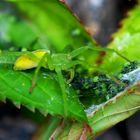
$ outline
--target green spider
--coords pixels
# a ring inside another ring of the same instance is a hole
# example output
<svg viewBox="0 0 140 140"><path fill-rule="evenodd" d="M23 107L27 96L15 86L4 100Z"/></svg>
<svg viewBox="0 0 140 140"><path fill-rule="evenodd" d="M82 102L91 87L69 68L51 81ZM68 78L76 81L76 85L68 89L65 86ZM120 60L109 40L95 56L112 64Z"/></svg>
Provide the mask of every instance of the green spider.
<svg viewBox="0 0 140 140"><path fill-rule="evenodd" d="M65 92L66 90L66 84L70 83L74 76L74 72L73 67L77 65L84 65L86 64L85 61L74 59L76 57L82 53L88 50L97 51L109 51L114 52L124 59L128 61L130 61L129 60L116 51L112 49L106 48L95 48L87 46L83 47L81 47L69 53L57 53L51 54L50 51L44 50L39 50L31 52L28 52L20 56L16 61L14 65L14 69L17 70L23 70L30 69L36 67L35 73L33 77L31 86L29 92L31 93L33 90L37 82L37 79L40 68L43 67L52 71L55 71L58 77L58 81L61 89L62 90L62 94L64 105L64 112L66 117L67 115L67 101L66 103L67 96ZM70 79L66 82L63 76L62 71L70 71Z"/></svg>

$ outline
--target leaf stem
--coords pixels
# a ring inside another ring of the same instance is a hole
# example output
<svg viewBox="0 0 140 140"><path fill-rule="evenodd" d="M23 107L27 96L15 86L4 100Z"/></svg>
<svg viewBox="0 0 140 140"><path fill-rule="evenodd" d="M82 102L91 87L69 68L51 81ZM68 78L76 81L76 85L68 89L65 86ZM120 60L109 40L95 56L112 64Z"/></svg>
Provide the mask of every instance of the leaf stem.
<svg viewBox="0 0 140 140"><path fill-rule="evenodd" d="M49 140L50 137L55 130L61 122L62 120L63 119L55 116L49 116L47 120L39 130L37 136L35 136L35 139L40 140Z"/></svg>

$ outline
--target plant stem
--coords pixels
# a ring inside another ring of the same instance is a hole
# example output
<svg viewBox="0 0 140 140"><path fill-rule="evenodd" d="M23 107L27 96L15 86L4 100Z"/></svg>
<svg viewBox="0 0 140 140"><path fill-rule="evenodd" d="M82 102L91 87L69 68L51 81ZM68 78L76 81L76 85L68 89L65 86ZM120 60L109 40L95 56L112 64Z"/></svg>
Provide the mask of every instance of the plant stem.
<svg viewBox="0 0 140 140"><path fill-rule="evenodd" d="M35 138L35 139L40 140L49 140L50 137L55 130L58 126L60 123L62 119L58 117L54 116L49 116L49 119L48 117L47 122L45 122L39 131L39 132Z"/></svg>

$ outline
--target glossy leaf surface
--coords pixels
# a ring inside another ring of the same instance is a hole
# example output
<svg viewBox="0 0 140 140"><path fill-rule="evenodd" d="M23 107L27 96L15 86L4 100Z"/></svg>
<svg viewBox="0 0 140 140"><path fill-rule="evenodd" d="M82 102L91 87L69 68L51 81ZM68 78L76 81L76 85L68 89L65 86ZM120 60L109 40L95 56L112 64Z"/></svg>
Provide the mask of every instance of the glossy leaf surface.
<svg viewBox="0 0 140 140"><path fill-rule="evenodd" d="M49 49L54 52L61 52L65 48L71 51L75 48L87 45L89 42L95 46L94 42L89 35L84 29L83 27L71 13L64 4L56 0L52 1L48 0L46 2L42 1L24 1L6 2L0 3L8 9L3 8L0 14L0 24L2 35L0 43L0 48L5 50L18 51L22 51L40 49ZM31 79L34 70L24 71L14 71L9 65L5 67L1 67L0 77L1 87L1 99L7 98L11 100L15 105L19 106L20 104L24 105L32 110L36 108L45 114L46 112L56 115L60 115L64 116L62 94L58 83L56 73L47 71L40 73L40 78L38 79L37 86L32 95L28 94ZM73 118L79 120L86 120L86 116L83 107L80 103L75 91L67 84L67 88L66 95L67 93L68 114L68 118ZM15 58L12 56L4 56L3 53L0 57L8 63L14 63ZM46 78L42 78L44 73L46 73ZM94 55L88 58L94 58ZM17 76L18 80L14 80ZM7 68L10 67L11 69Z"/></svg>

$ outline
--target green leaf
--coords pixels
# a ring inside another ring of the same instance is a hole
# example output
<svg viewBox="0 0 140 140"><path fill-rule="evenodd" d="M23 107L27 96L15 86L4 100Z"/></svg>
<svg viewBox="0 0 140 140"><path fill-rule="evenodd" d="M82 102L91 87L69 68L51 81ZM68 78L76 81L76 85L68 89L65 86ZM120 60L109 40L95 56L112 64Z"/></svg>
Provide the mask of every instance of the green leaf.
<svg viewBox="0 0 140 140"><path fill-rule="evenodd" d="M128 16L129 17L122 22L123 26L122 27L118 32L113 35L114 39L113 40L108 46L108 47L116 50L120 53L126 57L130 60L132 61L135 60L139 61L140 59L139 51L137 50L140 50L140 30L140 10L140 6L138 6L133 9L133 10L129 12ZM106 69L109 72L115 73L119 71L124 63L126 63L126 61L125 61L117 55L115 54L108 54L104 59L104 60L101 66L102 69Z"/></svg>
<svg viewBox="0 0 140 140"><path fill-rule="evenodd" d="M139 110L140 106L140 90L139 83L137 83L131 87L127 88L124 92L120 93L115 97L100 107L96 110L91 113L88 118L90 126L92 127L93 135L97 135L110 127L127 118L134 114L135 112Z"/></svg>
<svg viewBox="0 0 140 140"><path fill-rule="evenodd" d="M0 91L0 98L2 101L5 97L6 98L10 100L17 106L23 105L25 106L32 111L36 109L38 109L41 113L45 114L49 113L53 115L59 115L64 116L64 112L63 107L64 109L63 102L62 93L59 85L58 82L56 74L52 73L49 72L44 70L40 75L37 82L37 85L34 90L32 94L29 93L30 83L31 85L31 80L33 76L33 71L23 72L17 71L13 71L12 69L0 66L0 84L1 82ZM79 120L86 120L86 118L85 114L81 105L78 101L78 99L75 92L71 87L67 87L67 92L66 90L68 109L67 107L68 114L68 118L73 118Z"/></svg>
<svg viewBox="0 0 140 140"><path fill-rule="evenodd" d="M98 47L96 43L89 34L88 34L83 26L74 15L72 15L71 11L69 11L67 6L63 3L58 0L54 0L40 1L36 0L35 2L25 2L27 1L21 2L18 1L14 4L16 4L17 9L21 14L21 18L23 14L24 15L26 23L28 23L35 33L39 35L40 40L46 44L48 48L54 52L61 52L65 51L68 52L80 47L91 45L94 47ZM92 52L93 51L88 51L83 53L83 55L86 61L90 64L95 64L97 58L100 52L96 51ZM35 17L38 16L38 18Z"/></svg>
<svg viewBox="0 0 140 140"><path fill-rule="evenodd" d="M89 135L88 136L87 140L88 138L90 140L96 137L107 129L111 127L121 121L129 117L139 110L140 106L140 88L139 83L136 83L136 84L128 88L124 91L109 101L101 105L96 109L92 109L95 111L89 110L92 112L88 114L88 121L91 128L92 132L89 131L91 130L87 128L87 130L84 125L84 124L79 123L75 123L67 130L64 129L63 133L57 138L63 140L68 139L71 134L71 132L73 133L73 137L81 137L85 131L85 134L86 132L85 136ZM85 128L86 130L84 131ZM67 129L67 126L66 127Z"/></svg>
<svg viewBox="0 0 140 140"><path fill-rule="evenodd" d="M57 140L76 140L82 138L83 133L84 129L84 124L82 123L75 123L77 122L73 123L68 122L65 128L65 132L64 130L60 135L55 138Z"/></svg>
<svg viewBox="0 0 140 140"><path fill-rule="evenodd" d="M0 15L0 26L2 29L2 37L0 40L0 48L4 49L15 50L20 50L24 49L31 50L49 48L55 52L61 52L64 48L72 50L79 47L84 46L90 43L95 47L95 43L79 22L77 20L71 13L64 4L56 0L52 1L48 0L42 3L42 1L26 2L28 1L2 2L3 6L8 7L8 9L1 12ZM47 113L64 116L62 94L57 79L55 72L51 72L43 70L40 74L41 75L38 80L38 84L34 91L34 93L30 95L28 92L33 74L33 70L26 71L22 72L15 71L6 65L0 67L0 84L1 82L0 95L2 100L6 98L10 99L17 107L24 105L33 111L35 107L36 108L45 114ZM67 84L67 88L66 95L67 93L68 114L68 118L72 118L78 120L86 121L86 115L83 109L83 107L80 103L75 91ZM15 60L15 56L10 56L9 54L6 56L0 55L1 60L11 64L13 64ZM88 60L92 60L97 54L93 55L87 55ZM43 78L43 73L47 73L47 78ZM37 19L37 15L39 15Z"/></svg>
<svg viewBox="0 0 140 140"><path fill-rule="evenodd" d="M58 0L54 0L40 1L37 0L33 2L22 1L22 2L17 1L16 6L17 4L17 9L25 16L25 20L27 20L29 24L33 27L34 31L45 41L48 46L58 52L63 51L64 47L73 48L71 49L76 48L87 45L88 43L92 43L94 47L95 46L95 42L93 42L92 37L87 33L83 27L79 22L76 17L72 15L72 14L68 9L66 5Z"/></svg>
<svg viewBox="0 0 140 140"><path fill-rule="evenodd" d="M38 38L38 36L27 23L23 20L17 20L16 14L15 16L14 14L12 15L11 13L1 12L0 15L0 27L1 31L0 48L3 49L8 49L12 51L16 50L20 48L25 48L29 50L39 49L40 48L45 49L45 48L47 49L46 45L43 44Z"/></svg>

